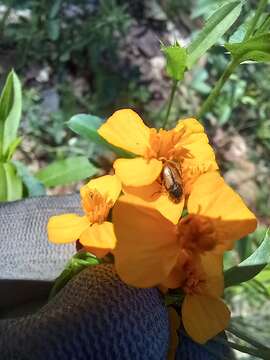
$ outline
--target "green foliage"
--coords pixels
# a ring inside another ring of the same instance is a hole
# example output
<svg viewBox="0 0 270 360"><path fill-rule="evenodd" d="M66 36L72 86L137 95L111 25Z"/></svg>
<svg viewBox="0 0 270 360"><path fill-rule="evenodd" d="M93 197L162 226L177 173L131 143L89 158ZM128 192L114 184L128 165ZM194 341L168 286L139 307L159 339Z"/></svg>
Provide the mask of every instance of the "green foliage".
<svg viewBox="0 0 270 360"><path fill-rule="evenodd" d="M270 240L269 233L268 230L264 238L264 239L260 245L248 258L243 261L238 265L225 271L224 276L225 287L227 287L240 284L240 283L245 282L253 278L263 270L270 262Z"/></svg>
<svg viewBox="0 0 270 360"><path fill-rule="evenodd" d="M230 52L233 58L240 62L248 61L265 62L270 62L270 33L268 34L263 34L255 36L248 40L241 43L226 44L225 46Z"/></svg>
<svg viewBox="0 0 270 360"><path fill-rule="evenodd" d="M26 195L30 197L46 195L46 191L45 187L36 177L32 175L28 169L22 162L17 161L13 160L15 161L11 161L16 168L18 175L21 179L25 187L27 192Z"/></svg>
<svg viewBox="0 0 270 360"><path fill-rule="evenodd" d="M81 156L79 157L70 157L64 160L59 160L54 162L50 164L46 167L41 169L36 175L37 179L46 186L49 187L66 184L69 184L92 176L97 173L97 169L94 165L90 163L86 157Z"/></svg>
<svg viewBox="0 0 270 360"><path fill-rule="evenodd" d="M0 184L1 182L0 191L0 202L5 201L13 201L22 198L23 187L22 186L22 182L20 178L17 174L16 169L13 164L9 162L5 162L5 163L0 162Z"/></svg>
<svg viewBox="0 0 270 360"><path fill-rule="evenodd" d="M11 71L7 78L6 82L1 95L0 102L0 160L2 159L4 161L11 157L18 144L17 132L19 125L21 114L22 105L21 92L21 87L20 82L15 72Z"/></svg>
<svg viewBox="0 0 270 360"><path fill-rule="evenodd" d="M186 64L187 56L186 49L182 47L177 43L175 45L167 46L162 46L161 49L164 53L166 58L167 63L166 67L166 71L169 77L170 77L174 80L178 81L183 79L184 73L186 68Z"/></svg>
<svg viewBox="0 0 270 360"><path fill-rule="evenodd" d="M224 5L214 13L206 23L204 27L201 31L191 43L188 47L187 51L188 53L187 63L189 70L202 55L206 53L208 49L212 47L225 33L229 29L239 16L241 12L242 5L241 1L235 1Z"/></svg>
<svg viewBox="0 0 270 360"><path fill-rule="evenodd" d="M90 253L86 252L78 252L70 259L65 268L58 278L56 279L49 296L49 299L53 298L65 285L68 281L72 279L74 276L87 267L91 266L95 266L102 263L102 260L99 259Z"/></svg>

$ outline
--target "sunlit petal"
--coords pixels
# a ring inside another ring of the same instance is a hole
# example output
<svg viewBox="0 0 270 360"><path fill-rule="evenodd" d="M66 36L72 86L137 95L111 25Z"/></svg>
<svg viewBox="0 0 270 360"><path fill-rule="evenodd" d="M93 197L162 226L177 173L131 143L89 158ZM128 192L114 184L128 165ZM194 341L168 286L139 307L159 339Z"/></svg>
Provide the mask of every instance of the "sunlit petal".
<svg viewBox="0 0 270 360"><path fill-rule="evenodd" d="M255 216L247 207L241 198L232 188L228 186L220 175L216 172L212 172L201 175L195 183L193 190L189 198L187 206L189 214L199 214L208 218L212 221L215 228L218 240L218 245L216 250L227 250L232 248L233 242L248 234L256 229L257 223Z"/></svg>
<svg viewBox="0 0 270 360"><path fill-rule="evenodd" d="M116 244L116 240L113 228L113 224L109 222L103 222L102 224L98 224L96 223L89 227L81 234L79 239L81 244L87 247L88 247L89 251L96 248L99 249L110 249L110 250L114 249Z"/></svg>
<svg viewBox="0 0 270 360"><path fill-rule="evenodd" d="M202 344L206 342L224 330L228 326L230 318L230 311L222 300L218 298L201 295L186 295L182 305L182 319L184 327L186 331L191 338L197 342Z"/></svg>
<svg viewBox="0 0 270 360"><path fill-rule="evenodd" d="M115 175L106 175L95 179L90 180L88 183L81 188L81 192L82 198L86 189L95 190L96 190L107 199L112 201L114 204L117 199L121 191L121 182L119 178Z"/></svg>
<svg viewBox="0 0 270 360"><path fill-rule="evenodd" d="M47 226L48 236L49 241L56 243L68 243L76 241L80 237L81 233L87 229L91 225L87 217L74 214L62 214L64 215L54 216L50 218Z"/></svg>
<svg viewBox="0 0 270 360"><path fill-rule="evenodd" d="M150 129L144 124L142 120L137 113L130 109L124 109L116 111L99 129L98 133L105 139L110 143L116 146L131 152L138 155L144 155L145 151L149 144Z"/></svg>
<svg viewBox="0 0 270 360"><path fill-rule="evenodd" d="M133 159L119 159L114 162L114 167L116 175L120 178L123 184L129 186L141 186L148 185L154 182L158 177L162 169L162 162L156 159L146 160L142 158L138 157Z"/></svg>
<svg viewBox="0 0 270 360"><path fill-rule="evenodd" d="M138 198L128 195L124 195L116 204L113 211L113 219L117 241L116 247L114 251L116 268L122 280L134 286L143 287L150 287L160 284L167 277L177 260L178 248L176 228L173 224L162 216L157 210L143 206L144 202Z"/></svg>

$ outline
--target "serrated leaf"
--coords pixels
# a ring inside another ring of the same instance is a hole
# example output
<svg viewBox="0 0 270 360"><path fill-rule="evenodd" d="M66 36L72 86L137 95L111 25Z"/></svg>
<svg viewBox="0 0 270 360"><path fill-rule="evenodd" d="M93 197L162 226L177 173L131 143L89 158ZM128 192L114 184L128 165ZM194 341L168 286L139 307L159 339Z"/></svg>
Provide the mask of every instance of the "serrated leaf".
<svg viewBox="0 0 270 360"><path fill-rule="evenodd" d="M98 170L94 165L89 162L87 158L82 156L72 157L64 160L55 161L46 167L40 170L36 175L37 179L42 182L45 186L49 187L68 184L81 180L83 180L96 174Z"/></svg>
<svg viewBox="0 0 270 360"><path fill-rule="evenodd" d="M22 198L23 191L22 182L21 178L18 175L15 167L12 163L8 162L4 163L0 163L0 180L1 184L0 188L0 201L13 201L18 200Z"/></svg>
<svg viewBox="0 0 270 360"><path fill-rule="evenodd" d="M62 273L59 276L56 280L50 293L49 298L50 299L56 295L67 283L70 280L81 271L85 268L90 266L94 266L102 263L102 260L87 252L78 252L70 259Z"/></svg>
<svg viewBox="0 0 270 360"><path fill-rule="evenodd" d="M261 272L270 261L270 241L269 230L268 230L262 242L259 246L249 257L239 264L229 269L224 272L224 281L225 287L234 286L247 281L251 279Z"/></svg>
<svg viewBox="0 0 270 360"><path fill-rule="evenodd" d="M19 79L14 71L11 71L8 76L3 90L1 95L0 102L0 158L5 159L7 156L8 150L10 146L15 140L17 136L17 132L21 116L22 105L21 86Z"/></svg>
<svg viewBox="0 0 270 360"><path fill-rule="evenodd" d="M187 60L187 65L189 70L203 54L216 43L218 39L224 35L226 31L230 28L239 16L241 12L242 6L241 1L235 1L230 3L226 4L216 11L209 19L206 23L204 27L192 43L188 46L187 51L188 55Z"/></svg>
<svg viewBox="0 0 270 360"><path fill-rule="evenodd" d="M167 46L162 46L161 50L164 52L166 59L166 71L169 77L177 81L182 80L183 78L186 67L187 54L186 49L181 47L180 45L176 43L175 45Z"/></svg>
<svg viewBox="0 0 270 360"><path fill-rule="evenodd" d="M134 155L124 150L114 146L110 144L106 141L99 135L97 131L104 121L99 117L93 115L87 114L77 114L72 117L67 123L68 127L77 134L99 145L104 146L111 150L115 152L119 157L130 158L134 157Z"/></svg>
<svg viewBox="0 0 270 360"><path fill-rule="evenodd" d="M270 62L270 33L266 33L268 34L263 34L255 36L248 40L241 43L225 44L225 46L230 52L232 57L240 63L245 61Z"/></svg>
<svg viewBox="0 0 270 360"><path fill-rule="evenodd" d="M44 185L36 178L32 175L24 164L18 161L14 161L11 163L13 163L17 170L18 175L21 177L22 181L25 186L27 190L28 196L32 197L45 195L46 194L46 190Z"/></svg>

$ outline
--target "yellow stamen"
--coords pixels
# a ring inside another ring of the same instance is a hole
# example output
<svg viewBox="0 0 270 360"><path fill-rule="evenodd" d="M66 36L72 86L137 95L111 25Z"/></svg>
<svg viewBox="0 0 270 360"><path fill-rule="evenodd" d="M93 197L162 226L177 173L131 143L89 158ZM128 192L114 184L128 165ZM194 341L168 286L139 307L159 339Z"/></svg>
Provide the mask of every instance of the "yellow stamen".
<svg viewBox="0 0 270 360"><path fill-rule="evenodd" d="M177 132L173 130L166 131L162 129L158 130L151 128L150 133L149 141L150 147L148 147L144 155L146 159L156 158L157 159L165 159L170 160L174 158L180 151L186 152L186 150L178 148L177 150L176 146L180 140L182 135L181 131Z"/></svg>
<svg viewBox="0 0 270 360"><path fill-rule="evenodd" d="M113 205L112 201L107 199L96 190L88 189L87 188L82 195L82 200L81 200L84 211L90 222L91 223L97 223L101 224L102 223L107 219L109 212Z"/></svg>

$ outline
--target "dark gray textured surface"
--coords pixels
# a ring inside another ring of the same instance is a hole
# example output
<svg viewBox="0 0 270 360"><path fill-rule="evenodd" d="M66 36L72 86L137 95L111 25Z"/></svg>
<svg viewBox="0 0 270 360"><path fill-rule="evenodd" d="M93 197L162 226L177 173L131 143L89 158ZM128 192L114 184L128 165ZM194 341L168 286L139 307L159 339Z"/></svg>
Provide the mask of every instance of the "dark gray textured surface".
<svg viewBox="0 0 270 360"><path fill-rule="evenodd" d="M51 280L55 279L63 269L66 263L75 252L75 244L57 245L49 243L47 239L47 232L46 228L49 217L60 214L67 213L80 213L80 198L78 194L72 194L73 195L43 197L27 199L13 202L0 204L0 279L12 279Z"/></svg>
<svg viewBox="0 0 270 360"><path fill-rule="evenodd" d="M168 314L161 295L157 289L139 289L128 286L120 280L113 269L113 265L98 265L84 270L69 282L55 298L36 313L30 316L0 321L0 360L111 360L165 360L168 348L169 338L169 331Z"/></svg>

